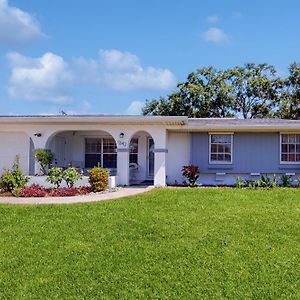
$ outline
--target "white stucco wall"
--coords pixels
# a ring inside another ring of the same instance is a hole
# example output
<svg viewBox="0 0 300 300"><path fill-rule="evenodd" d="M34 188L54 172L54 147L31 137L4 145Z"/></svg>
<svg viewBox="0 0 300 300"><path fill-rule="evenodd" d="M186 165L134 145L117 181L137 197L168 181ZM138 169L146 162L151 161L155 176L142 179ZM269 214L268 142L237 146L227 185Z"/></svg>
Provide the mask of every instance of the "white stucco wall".
<svg viewBox="0 0 300 300"><path fill-rule="evenodd" d="M167 133L166 124L147 123L142 121L139 123L124 123L118 122L114 119L101 123L101 117L98 124L92 117L84 121L81 119L73 118L51 118L51 120L43 117L32 122L27 122L25 118L20 120L16 118L16 122L11 122L11 120L7 123L1 123L0 132L10 134L20 132L21 129L27 133L28 138L27 142L18 140L22 146L19 146L20 152L27 152L29 162L29 138L31 139L35 149L40 148L48 148L53 146L52 138L63 132L68 132L68 136L74 132L78 133L84 131L92 135L96 131L105 131L113 137L117 143L118 152L117 153L118 167L117 171L118 185L129 185L129 143L131 138L137 133L141 131L145 131L151 135L155 142L155 146L158 150L155 154L154 179L154 184L158 186L164 186L166 181L165 165L165 158L166 154L164 151L167 147ZM71 145L67 138L66 151L66 161L67 165L71 161L79 161L83 160L84 152L82 148L84 145L84 138L80 137L77 141L77 145ZM39 167L36 162L32 168L31 174L38 172ZM0 162L0 170L6 165L2 158ZM29 163L23 165L27 174L29 171ZM5 156L8 150L3 150ZM123 138L119 137L122 132ZM10 145L9 141L4 144ZM73 149L78 149L74 153Z"/></svg>
<svg viewBox="0 0 300 300"><path fill-rule="evenodd" d="M174 184L175 180L182 184L183 176L182 178L181 172L182 166L190 164L191 142L191 138L189 133L182 133L168 132L168 142L167 146L168 150L166 162L167 183Z"/></svg>
<svg viewBox="0 0 300 300"><path fill-rule="evenodd" d="M30 140L29 136L24 133L18 132L0 132L0 174L2 174L4 168L11 169L17 154L20 158L20 166L23 171L27 174L29 173L29 158Z"/></svg>

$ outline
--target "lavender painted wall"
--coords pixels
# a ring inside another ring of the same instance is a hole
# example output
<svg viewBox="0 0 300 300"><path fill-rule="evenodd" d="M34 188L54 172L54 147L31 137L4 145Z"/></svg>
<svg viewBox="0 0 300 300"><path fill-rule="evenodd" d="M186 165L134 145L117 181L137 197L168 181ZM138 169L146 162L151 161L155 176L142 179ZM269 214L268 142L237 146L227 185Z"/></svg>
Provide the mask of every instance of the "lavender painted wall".
<svg viewBox="0 0 300 300"><path fill-rule="evenodd" d="M280 164L280 133L234 133L233 138L233 161L232 165L217 165L209 164L209 133L193 133L192 136L191 159L191 163L199 166L201 173L216 173L220 172L237 174L240 173L286 173L300 173L300 165Z"/></svg>

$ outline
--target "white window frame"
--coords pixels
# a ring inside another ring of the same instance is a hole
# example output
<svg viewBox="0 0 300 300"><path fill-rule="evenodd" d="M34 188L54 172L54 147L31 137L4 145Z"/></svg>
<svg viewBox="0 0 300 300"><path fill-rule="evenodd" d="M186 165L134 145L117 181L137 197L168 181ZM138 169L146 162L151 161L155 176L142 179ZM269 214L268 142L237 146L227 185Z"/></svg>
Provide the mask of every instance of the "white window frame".
<svg viewBox="0 0 300 300"><path fill-rule="evenodd" d="M209 133L209 164L214 165L232 165L233 161L233 133L223 132L213 132ZM211 158L211 139L212 135L230 135L231 139L231 160L229 161L212 161Z"/></svg>
<svg viewBox="0 0 300 300"><path fill-rule="evenodd" d="M295 161L296 162L290 161L282 161L282 135L300 135L300 133L298 132L294 133L296 132L281 132L280 135L280 141L279 146L280 150L279 152L280 158L279 156L280 164L287 165L298 165L300 164L300 160L299 162Z"/></svg>

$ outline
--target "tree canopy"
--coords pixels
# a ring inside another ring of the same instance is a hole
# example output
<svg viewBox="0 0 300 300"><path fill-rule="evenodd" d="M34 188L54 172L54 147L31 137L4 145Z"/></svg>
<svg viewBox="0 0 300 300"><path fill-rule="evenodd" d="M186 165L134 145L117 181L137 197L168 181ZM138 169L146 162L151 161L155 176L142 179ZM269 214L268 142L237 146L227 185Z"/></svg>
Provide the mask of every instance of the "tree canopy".
<svg viewBox="0 0 300 300"><path fill-rule="evenodd" d="M200 68L188 75L187 80L178 84L176 91L167 96L147 101L143 109L143 115L158 115L198 117L227 117L250 118L276 117L288 119L300 119L300 65L296 63L291 64L288 70L289 72L287 78L281 78L278 74L274 66L266 64L259 64L249 63L242 66L238 66L230 69L220 70L210 67Z"/></svg>

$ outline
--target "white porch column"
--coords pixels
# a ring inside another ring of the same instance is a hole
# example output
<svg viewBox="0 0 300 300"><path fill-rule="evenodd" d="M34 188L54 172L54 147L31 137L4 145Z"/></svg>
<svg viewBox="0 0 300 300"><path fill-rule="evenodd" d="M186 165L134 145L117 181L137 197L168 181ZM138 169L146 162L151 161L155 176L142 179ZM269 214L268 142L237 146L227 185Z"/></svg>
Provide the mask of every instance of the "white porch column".
<svg viewBox="0 0 300 300"><path fill-rule="evenodd" d="M166 157L167 149L165 148L155 148L154 153L155 151L154 170L154 185L157 186L165 186L166 184Z"/></svg>
<svg viewBox="0 0 300 300"><path fill-rule="evenodd" d="M46 144L48 140L49 136L50 135L44 135L44 134L40 136L35 134L30 134L30 139L31 137L34 147L34 149L32 150L39 149L44 149L46 148ZM34 165L34 174L36 174L40 172L40 167L39 163L35 160Z"/></svg>
<svg viewBox="0 0 300 300"><path fill-rule="evenodd" d="M155 157L154 162L154 185L157 186L165 186L166 184L166 155L168 151L167 148L167 132L165 128L161 128L161 129L156 131L153 135L154 141L154 153Z"/></svg>
<svg viewBox="0 0 300 300"><path fill-rule="evenodd" d="M118 148L117 151L117 170L118 182L116 182L120 185L129 185L129 149L125 148Z"/></svg>

